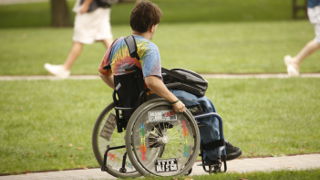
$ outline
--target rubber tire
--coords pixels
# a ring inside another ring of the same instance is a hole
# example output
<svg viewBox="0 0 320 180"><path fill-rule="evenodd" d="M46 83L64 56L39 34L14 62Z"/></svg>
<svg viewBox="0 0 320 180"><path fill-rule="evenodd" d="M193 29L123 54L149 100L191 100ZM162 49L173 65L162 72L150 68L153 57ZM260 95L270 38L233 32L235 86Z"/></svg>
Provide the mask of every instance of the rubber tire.
<svg viewBox="0 0 320 180"><path fill-rule="evenodd" d="M146 109L151 109L158 106L163 106L163 105L171 107L170 103L165 100L161 98L157 98L146 102L139 106L137 110L134 112L129 120L126 130L126 135L125 137L126 145L128 156L130 160L136 169L137 170L144 176L162 176L158 174L153 174L149 171L145 169L135 157L135 153L132 149L131 136L134 124L135 124L141 113L142 112ZM195 120L193 116L190 111L186 110L184 113L185 116L189 117L190 122L193 127L195 138L195 148L194 153L190 156L192 156L187 164L184 169L177 174L175 175L183 175L188 174L188 173L193 166L193 165L197 158L199 154L200 146L200 134L199 129Z"/></svg>
<svg viewBox="0 0 320 180"><path fill-rule="evenodd" d="M100 123L104 123L104 121L109 112L113 110L115 104L111 103L102 111L96 121L93 129L92 138L92 146L95 157L101 167L103 163L103 156L104 152L101 153L99 149L98 142L99 133L99 129L102 124ZM118 177L124 178L129 177L137 177L141 176L139 172L137 171L129 173L122 173L118 171L120 170L116 170L109 168L108 167L107 172L113 176ZM117 128L115 128L115 131L117 131ZM123 132L121 133L126 133L124 132Z"/></svg>

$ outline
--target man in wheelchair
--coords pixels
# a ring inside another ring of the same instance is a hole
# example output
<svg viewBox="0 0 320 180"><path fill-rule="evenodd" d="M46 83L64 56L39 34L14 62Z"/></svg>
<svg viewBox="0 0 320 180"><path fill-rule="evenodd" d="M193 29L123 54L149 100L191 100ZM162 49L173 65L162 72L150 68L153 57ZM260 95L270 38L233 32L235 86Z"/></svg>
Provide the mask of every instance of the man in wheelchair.
<svg viewBox="0 0 320 180"><path fill-rule="evenodd" d="M136 98L131 97L132 91L141 91L137 88L143 88L148 89L147 95L156 95L165 99L171 104L174 111L178 113L186 111L186 108L200 107L200 111L205 113L216 111L211 101L204 96L200 97L189 92L179 89L169 90L163 81L160 56L158 48L151 40L160 22L160 18L162 14L158 6L148 1L140 1L134 8L131 13L130 20L130 25L133 31L131 36L118 38L107 51L100 65L99 70L101 77L105 83L116 91L120 92L120 86L128 86L127 91L119 93L123 101L129 101L133 99L134 102L124 102L126 103L139 105L142 102L136 102ZM235 159L241 155L241 150L227 142L221 142L220 136L219 123L215 117L205 117L198 120L201 138L201 142L204 164L211 164L218 160L219 156L219 147L221 143L225 144L227 160ZM119 81L119 77L128 76L137 70L142 73L134 78L140 78L142 82L138 85L129 79L124 82ZM131 39L134 43L133 52L129 47L133 45L127 42ZM199 114L199 109L196 109L195 114ZM123 99L123 97L130 97Z"/></svg>

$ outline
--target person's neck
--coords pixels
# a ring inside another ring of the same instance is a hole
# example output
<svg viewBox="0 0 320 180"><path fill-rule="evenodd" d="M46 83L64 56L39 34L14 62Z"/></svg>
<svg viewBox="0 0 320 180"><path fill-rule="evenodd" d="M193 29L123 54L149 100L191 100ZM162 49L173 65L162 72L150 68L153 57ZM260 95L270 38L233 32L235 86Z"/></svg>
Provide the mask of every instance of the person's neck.
<svg viewBox="0 0 320 180"><path fill-rule="evenodd" d="M153 39L152 38L152 33L148 31L144 33L140 33L140 32L133 31L132 34L135 35L141 36L149 40Z"/></svg>

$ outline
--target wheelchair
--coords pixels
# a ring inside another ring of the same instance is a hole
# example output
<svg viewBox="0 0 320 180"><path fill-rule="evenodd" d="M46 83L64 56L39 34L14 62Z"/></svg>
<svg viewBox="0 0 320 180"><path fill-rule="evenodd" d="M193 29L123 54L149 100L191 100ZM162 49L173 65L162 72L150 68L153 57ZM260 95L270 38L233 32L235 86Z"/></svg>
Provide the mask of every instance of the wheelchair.
<svg viewBox="0 0 320 180"><path fill-rule="evenodd" d="M94 154L102 170L114 176L123 178L127 177L150 176L168 176L187 175L191 173L193 165L199 156L202 157L204 147L201 144L200 134L199 129L201 125L197 124L196 119L212 116L216 117L220 124L220 138L223 142L222 119L217 113L209 113L201 114L195 113L195 107L187 107L186 111L182 113L175 113L172 109L171 104L162 98L156 97L148 96L143 80L141 72L134 72L127 75L115 77L115 90L113 94L113 102L108 105L100 114L95 123L92 135L92 146ZM223 143L219 148L222 153L221 158L217 163L208 165L202 160L202 165L205 172L212 173L222 172L227 170L226 161L226 151Z"/></svg>

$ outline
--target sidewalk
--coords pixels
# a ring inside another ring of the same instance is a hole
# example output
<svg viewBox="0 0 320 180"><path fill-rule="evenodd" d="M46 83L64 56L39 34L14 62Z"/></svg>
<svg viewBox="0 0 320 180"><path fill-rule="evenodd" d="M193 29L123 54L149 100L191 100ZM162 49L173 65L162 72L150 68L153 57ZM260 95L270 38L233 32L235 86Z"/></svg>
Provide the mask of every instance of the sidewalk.
<svg viewBox="0 0 320 180"><path fill-rule="evenodd" d="M287 74L283 73L273 73L268 74L201 74L203 77L207 79L212 78L235 79L237 78L240 79L255 78L259 79L274 78L290 78ZM23 76L0 76L0 81L7 81L26 80L60 80L62 79L49 75L27 75ZM73 75L68 78L68 79L77 80L83 80L100 79L98 75ZM305 74L301 74L298 78L320 78L320 73L303 73Z"/></svg>
<svg viewBox="0 0 320 180"><path fill-rule="evenodd" d="M305 155L288 156L278 157L254 158L240 159L234 160L227 163L228 167L227 173L234 172L242 173L246 172L263 171L289 170L320 169L320 154L307 154ZM19 175L4 176L0 176L0 180L23 180L30 179L35 180L50 179L54 180L75 179L81 179L85 180L90 179L117 179L104 172L102 172L98 169L72 170L51 172L31 173ZM198 161L193 167L192 175L202 175L206 174L199 165Z"/></svg>

